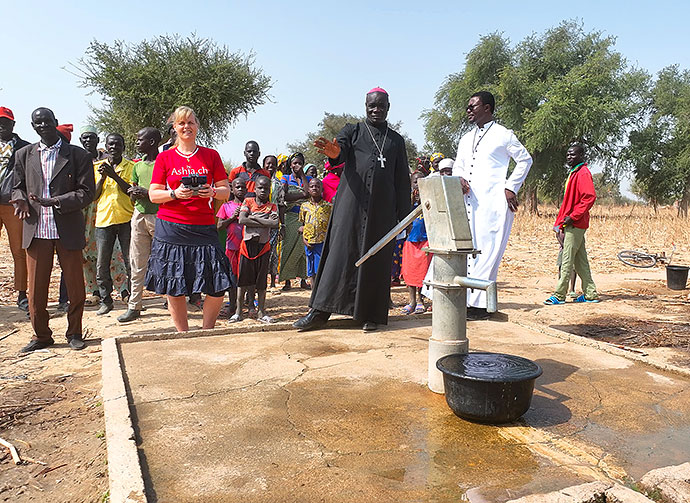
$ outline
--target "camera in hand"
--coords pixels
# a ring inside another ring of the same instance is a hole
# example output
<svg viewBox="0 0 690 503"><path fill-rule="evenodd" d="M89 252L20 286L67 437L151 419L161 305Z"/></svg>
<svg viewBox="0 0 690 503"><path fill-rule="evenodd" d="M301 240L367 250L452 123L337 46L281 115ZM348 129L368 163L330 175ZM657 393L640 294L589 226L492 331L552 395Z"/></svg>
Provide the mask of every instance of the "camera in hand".
<svg viewBox="0 0 690 503"><path fill-rule="evenodd" d="M204 175L193 174L188 176L183 176L181 179L181 183L187 188L193 191L194 195L198 195L199 190L207 183L207 177Z"/></svg>

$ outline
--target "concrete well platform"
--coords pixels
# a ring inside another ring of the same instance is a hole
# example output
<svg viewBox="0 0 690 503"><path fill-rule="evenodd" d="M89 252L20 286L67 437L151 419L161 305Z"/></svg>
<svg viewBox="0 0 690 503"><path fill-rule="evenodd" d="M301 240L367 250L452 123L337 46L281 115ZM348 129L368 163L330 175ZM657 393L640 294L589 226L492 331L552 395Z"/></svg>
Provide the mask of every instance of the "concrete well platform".
<svg viewBox="0 0 690 503"><path fill-rule="evenodd" d="M119 365L129 404L147 501L244 502L346 501L350 502L449 501L498 502L596 480L639 478L650 469L686 461L690 450L690 379L508 322L488 321L469 323L470 350L505 352L530 358L544 367L530 410L519 422L502 427L473 424L453 416L443 397L426 389L427 341L431 331L429 319L392 322L385 331L366 334L356 329L331 329L306 333L287 331L218 335L165 340L123 339L103 350L119 352L117 358L104 358L104 365ZM105 392L107 429L113 431L117 416L108 413L108 399ZM111 478L119 476L118 467L110 466ZM133 491L129 501L145 501ZM108 450L116 440L109 434Z"/></svg>

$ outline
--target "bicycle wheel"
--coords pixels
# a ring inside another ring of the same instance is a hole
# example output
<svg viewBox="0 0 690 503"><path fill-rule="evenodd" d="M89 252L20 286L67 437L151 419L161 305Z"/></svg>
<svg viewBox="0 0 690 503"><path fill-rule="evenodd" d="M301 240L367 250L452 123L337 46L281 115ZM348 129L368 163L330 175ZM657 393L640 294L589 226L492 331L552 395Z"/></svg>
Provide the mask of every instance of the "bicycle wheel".
<svg viewBox="0 0 690 503"><path fill-rule="evenodd" d="M640 268L649 268L654 266L657 262L656 257L646 253L633 250L623 250L619 252L617 256L620 261L630 266Z"/></svg>

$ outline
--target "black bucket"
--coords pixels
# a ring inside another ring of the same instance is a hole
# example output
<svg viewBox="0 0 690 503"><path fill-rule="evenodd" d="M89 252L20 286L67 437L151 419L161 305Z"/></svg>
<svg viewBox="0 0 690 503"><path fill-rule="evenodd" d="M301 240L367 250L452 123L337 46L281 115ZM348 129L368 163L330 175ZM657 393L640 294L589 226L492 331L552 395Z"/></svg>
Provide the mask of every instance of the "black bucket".
<svg viewBox="0 0 690 503"><path fill-rule="evenodd" d="M686 288L687 280L690 267L686 266L670 265L666 265L667 279L667 284L669 289L676 290L682 290Z"/></svg>
<svg viewBox="0 0 690 503"><path fill-rule="evenodd" d="M512 355L493 353L450 354L439 359L436 366L443 374L446 401L455 414L462 418L475 422L495 424L511 422L523 415L530 407L535 380L543 373L541 367L530 360Z"/></svg>

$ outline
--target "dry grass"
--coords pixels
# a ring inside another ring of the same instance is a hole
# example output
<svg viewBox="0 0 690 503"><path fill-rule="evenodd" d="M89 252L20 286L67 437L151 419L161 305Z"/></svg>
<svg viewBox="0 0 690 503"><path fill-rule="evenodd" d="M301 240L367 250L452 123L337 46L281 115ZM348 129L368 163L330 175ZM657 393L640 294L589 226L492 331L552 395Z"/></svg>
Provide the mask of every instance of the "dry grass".
<svg viewBox="0 0 690 503"><path fill-rule="evenodd" d="M590 227L586 234L587 248L591 267L594 272L602 273L627 270L629 267L618 261L616 255L621 249L637 249L655 253L665 252L670 255L674 243L676 248L672 263L690 265L690 220L677 217L675 208L661 208L656 215L652 208L644 205L635 204L627 206L611 206L595 205L591 213ZM554 206L540 207L541 215L531 215L523 210L516 216L509 244L502 267L516 274L527 276L555 272L558 247L552 228L558 209Z"/></svg>

